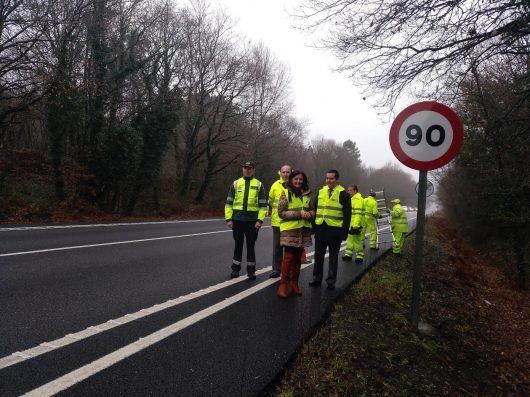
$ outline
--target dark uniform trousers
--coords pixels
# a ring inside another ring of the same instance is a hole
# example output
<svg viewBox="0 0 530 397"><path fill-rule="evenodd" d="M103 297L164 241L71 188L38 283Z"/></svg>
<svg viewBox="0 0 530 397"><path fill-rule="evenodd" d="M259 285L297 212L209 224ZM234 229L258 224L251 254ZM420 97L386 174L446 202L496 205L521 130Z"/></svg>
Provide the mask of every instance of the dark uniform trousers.
<svg viewBox="0 0 530 397"><path fill-rule="evenodd" d="M233 237L235 241L235 246L234 251L233 260L240 263L242 259L244 240L246 240L247 256L247 263L255 263L255 243L257 239L258 235L258 231L255 227L256 221L241 221L233 220Z"/></svg>
<svg viewBox="0 0 530 397"><path fill-rule="evenodd" d="M323 268L326 251L329 247L329 263L328 276L326 280L327 283L334 286L337 278L338 260L338 256L342 240L343 234L342 228L328 226L324 223L316 228L315 233L315 261L313 273L313 280L316 281L321 282L323 277Z"/></svg>
<svg viewBox="0 0 530 397"><path fill-rule="evenodd" d="M280 244L280 227L276 227L274 226L272 227L273 231L273 261L272 266L273 270L280 272L281 270L282 261L283 257L283 248Z"/></svg>

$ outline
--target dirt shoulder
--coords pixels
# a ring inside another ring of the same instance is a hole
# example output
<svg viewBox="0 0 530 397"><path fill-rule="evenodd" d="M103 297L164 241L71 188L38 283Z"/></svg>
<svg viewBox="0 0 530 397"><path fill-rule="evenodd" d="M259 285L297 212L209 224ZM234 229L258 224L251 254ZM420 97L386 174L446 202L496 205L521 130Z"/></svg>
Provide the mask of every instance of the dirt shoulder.
<svg viewBox="0 0 530 397"><path fill-rule="evenodd" d="M313 396L317 395L358 396L529 396L530 392L530 318L529 292L516 291L499 266L483 257L464 241L455 229L441 218L430 218L427 227L421 315L424 321L434 327L434 333L429 336L416 334L410 329L409 320L414 238L409 236L402 259L389 255L376 266L338 302L328 321L304 346L273 394L279 396Z"/></svg>

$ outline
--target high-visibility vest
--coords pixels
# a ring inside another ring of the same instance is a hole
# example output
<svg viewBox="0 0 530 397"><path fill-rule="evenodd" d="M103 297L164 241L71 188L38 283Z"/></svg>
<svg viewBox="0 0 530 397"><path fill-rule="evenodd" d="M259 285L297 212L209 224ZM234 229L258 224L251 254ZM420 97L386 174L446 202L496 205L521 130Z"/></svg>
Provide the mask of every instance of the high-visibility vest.
<svg viewBox="0 0 530 397"><path fill-rule="evenodd" d="M406 233L408 232L408 223L407 218L403 209L400 204L395 204L393 208L390 213L392 217L391 223L391 227L393 232Z"/></svg>
<svg viewBox="0 0 530 397"><path fill-rule="evenodd" d="M278 201L282 193L285 189L283 186L283 179L280 179L273 183L270 189L269 194L269 205L271 209L271 226L279 227L281 223L281 220L278 214Z"/></svg>
<svg viewBox="0 0 530 397"><path fill-rule="evenodd" d="M358 192L351 198L352 214L350 225L350 227L356 228L365 226L364 217L364 200L361 194Z"/></svg>
<svg viewBox="0 0 530 397"><path fill-rule="evenodd" d="M259 194L262 184L258 179L254 178L250 180L247 202L247 211L254 211L258 212L258 219L263 220L266 214L266 200L262 203L259 202ZM242 176L241 178L233 182L235 194L234 200L232 205L226 204L225 207L225 219L231 219L233 211L240 211L244 209L245 184L245 180ZM262 208L260 208L260 204L264 204Z"/></svg>
<svg viewBox="0 0 530 397"><path fill-rule="evenodd" d="M373 196L368 196L368 197L364 199L365 211L366 223L371 222L373 222L374 219L379 217L379 214L377 202Z"/></svg>
<svg viewBox="0 0 530 397"><path fill-rule="evenodd" d="M342 186L336 185L330 198L329 195L329 187L327 186L323 187L319 192L318 197L318 205L316 211L316 216L315 223L320 226L325 221L327 225L334 227L342 227L343 219L343 207L340 201L340 193L345 190Z"/></svg>
<svg viewBox="0 0 530 397"><path fill-rule="evenodd" d="M284 189L284 192L288 201L288 211L309 211L310 197L307 195L305 195L300 198L295 195L291 193L291 200L289 200L289 193L288 189ZM311 222L305 219L287 220L282 219L280 225L280 232L284 231L302 228L302 227L306 227L311 228Z"/></svg>

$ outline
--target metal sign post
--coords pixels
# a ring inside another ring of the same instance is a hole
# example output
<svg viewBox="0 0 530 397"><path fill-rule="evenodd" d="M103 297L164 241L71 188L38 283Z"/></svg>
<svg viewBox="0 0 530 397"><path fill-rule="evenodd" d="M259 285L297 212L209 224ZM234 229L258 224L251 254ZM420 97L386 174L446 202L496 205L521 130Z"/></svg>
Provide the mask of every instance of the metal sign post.
<svg viewBox="0 0 530 397"><path fill-rule="evenodd" d="M418 199L418 205L412 293L411 320L414 329L418 331L419 320L423 255L423 248L427 189L428 185L427 176L428 171L442 167L454 158L458 153L463 142L463 126L457 114L450 108L445 105L431 101L415 103L406 108L398 114L391 127L389 137L391 149L398 160L409 168L419 170Z"/></svg>
<svg viewBox="0 0 530 397"><path fill-rule="evenodd" d="M420 171L419 174L418 201L418 205L415 242L412 294L411 311L412 327L417 330L419 322L419 312L422 274L423 256L424 228L425 224L426 199L427 183L427 175L428 171Z"/></svg>

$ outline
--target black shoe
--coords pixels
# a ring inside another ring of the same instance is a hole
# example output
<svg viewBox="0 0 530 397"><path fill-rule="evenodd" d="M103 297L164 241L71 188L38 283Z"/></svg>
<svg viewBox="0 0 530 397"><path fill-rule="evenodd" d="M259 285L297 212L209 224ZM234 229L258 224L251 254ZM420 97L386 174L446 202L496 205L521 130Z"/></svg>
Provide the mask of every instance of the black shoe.
<svg viewBox="0 0 530 397"><path fill-rule="evenodd" d="M335 290L335 285L333 284L328 284L327 287L328 290Z"/></svg>
<svg viewBox="0 0 530 397"><path fill-rule="evenodd" d="M342 257L342 260L345 261L352 261L352 257L350 256L349 256L346 255Z"/></svg>
<svg viewBox="0 0 530 397"><path fill-rule="evenodd" d="M356 264L361 264L363 263L363 259L361 258L356 258L355 261Z"/></svg>
<svg viewBox="0 0 530 397"><path fill-rule="evenodd" d="M278 278L280 276L280 272L276 270L274 270L270 273L269 278Z"/></svg>
<svg viewBox="0 0 530 397"><path fill-rule="evenodd" d="M230 277L233 279L234 278L238 278L239 276L239 272L234 270L231 273Z"/></svg>
<svg viewBox="0 0 530 397"><path fill-rule="evenodd" d="M321 285L321 281L314 280L310 282L309 281L309 285L313 287L315 286L319 286Z"/></svg>
<svg viewBox="0 0 530 397"><path fill-rule="evenodd" d="M247 265L246 271L247 269L247 275L250 280L254 280L256 279L255 270L256 272L256 267L253 263L253 265Z"/></svg>

